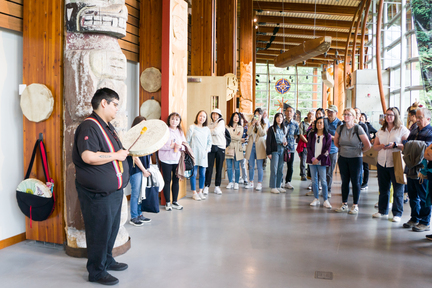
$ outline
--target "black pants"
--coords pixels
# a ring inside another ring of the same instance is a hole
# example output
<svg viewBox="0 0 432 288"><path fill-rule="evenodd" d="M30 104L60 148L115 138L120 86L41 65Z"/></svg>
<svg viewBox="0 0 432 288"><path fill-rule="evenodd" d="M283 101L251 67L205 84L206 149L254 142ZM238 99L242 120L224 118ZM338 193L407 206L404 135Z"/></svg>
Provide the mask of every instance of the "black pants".
<svg viewBox="0 0 432 288"><path fill-rule="evenodd" d="M369 167L368 163L364 162L363 163L363 175L362 186L364 186L368 184L369 174Z"/></svg>
<svg viewBox="0 0 432 288"><path fill-rule="evenodd" d="M348 158L339 155L338 164L340 171L342 183L342 202L347 203L349 192L349 182L351 181L352 186L353 198L353 204L358 204L360 194L362 162L362 157Z"/></svg>
<svg viewBox="0 0 432 288"><path fill-rule="evenodd" d="M388 212L388 207L390 195L390 188L393 183L393 199L392 212L393 216L401 217L403 212L403 190L405 185L397 183L394 171L394 167L384 167L378 164L377 165L378 178L379 190L379 200L378 205L379 207L378 212L387 216Z"/></svg>
<svg viewBox="0 0 432 288"><path fill-rule="evenodd" d="M163 191L166 202L171 202L170 192L172 191L172 202L177 202L179 190L179 179L176 175L176 171L178 164L167 164L161 161L161 165L163 177L165 183ZM172 186L170 190L171 182L172 180Z"/></svg>
<svg viewBox="0 0 432 288"><path fill-rule="evenodd" d="M87 249L87 269L89 273L89 281L93 282L107 275L106 269L112 264L116 262L112 255L112 250L119 230L121 210L123 195L123 189L118 190L104 197L101 193L94 193L89 191L75 181L85 226Z"/></svg>
<svg viewBox="0 0 432 288"><path fill-rule="evenodd" d="M225 149L221 149L221 148L215 145L212 145L211 152L208 153L208 167L206 171L205 180L205 185L206 187L210 187L212 176L214 164L214 163L216 159L216 165L215 186L217 187L221 185L223 164L225 157Z"/></svg>
<svg viewBox="0 0 432 288"><path fill-rule="evenodd" d="M294 153L290 153L291 156L288 162L287 163L287 172L285 180L285 183L290 182L291 182L293 173L293 167L294 157Z"/></svg>

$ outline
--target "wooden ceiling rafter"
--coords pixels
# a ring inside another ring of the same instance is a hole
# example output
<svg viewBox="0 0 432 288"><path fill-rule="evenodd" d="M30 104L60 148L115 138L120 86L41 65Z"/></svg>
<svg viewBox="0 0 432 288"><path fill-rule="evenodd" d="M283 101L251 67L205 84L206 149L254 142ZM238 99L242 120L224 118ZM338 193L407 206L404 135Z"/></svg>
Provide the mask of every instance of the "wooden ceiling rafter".
<svg viewBox="0 0 432 288"><path fill-rule="evenodd" d="M308 26L321 27L328 28L326 27L341 28L349 28L352 22L348 21L344 21L326 20L309 18L291 17L269 16L257 16L257 21L258 25L261 23L282 23L287 22L288 18L291 23L294 23L299 26Z"/></svg>
<svg viewBox="0 0 432 288"><path fill-rule="evenodd" d="M272 2L258 1L254 1L253 9L258 11L262 10L264 11L283 12L300 13L319 14L341 16L351 16L356 12L356 7L351 6L331 5L327 5L317 4L316 6L313 4L304 4L292 3Z"/></svg>

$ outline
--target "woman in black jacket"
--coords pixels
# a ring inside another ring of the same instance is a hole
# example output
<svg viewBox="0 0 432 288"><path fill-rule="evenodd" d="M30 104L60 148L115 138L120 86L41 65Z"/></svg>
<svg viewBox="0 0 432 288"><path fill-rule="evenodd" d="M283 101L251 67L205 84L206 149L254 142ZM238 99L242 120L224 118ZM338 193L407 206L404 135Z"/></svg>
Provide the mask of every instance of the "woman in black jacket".
<svg viewBox="0 0 432 288"><path fill-rule="evenodd" d="M286 190L281 187L283 173L284 155L284 148L287 144L286 133L287 135L287 129L285 128L283 123L284 117L282 113L276 113L274 120L273 126L270 127L267 132L266 145L266 151L267 157L271 160L270 164L271 170L269 186L271 189L271 193L278 194L282 192L286 192Z"/></svg>

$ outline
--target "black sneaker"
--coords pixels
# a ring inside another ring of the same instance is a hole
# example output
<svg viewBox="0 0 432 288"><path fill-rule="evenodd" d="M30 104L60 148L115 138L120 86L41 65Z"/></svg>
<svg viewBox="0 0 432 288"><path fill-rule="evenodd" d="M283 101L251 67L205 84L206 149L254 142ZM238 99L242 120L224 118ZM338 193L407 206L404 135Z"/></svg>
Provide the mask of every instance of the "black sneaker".
<svg viewBox="0 0 432 288"><path fill-rule="evenodd" d="M142 215L138 216L138 219L142 222L147 223L151 222L151 219L145 217L141 214Z"/></svg>
<svg viewBox="0 0 432 288"><path fill-rule="evenodd" d="M307 180L306 176L301 176L301 181L307 181Z"/></svg>
<svg viewBox="0 0 432 288"><path fill-rule="evenodd" d="M361 190L365 190L368 189L368 185L366 184L362 184L361 186Z"/></svg>
<svg viewBox="0 0 432 288"><path fill-rule="evenodd" d="M112 264L107 268L107 270L116 271L123 271L127 269L128 267L129 266L125 263L116 262Z"/></svg>
<svg viewBox="0 0 432 288"><path fill-rule="evenodd" d="M119 280L115 277L108 273L105 276L99 279L94 281L89 281L91 282L95 282L99 283L103 285L115 285L119 283Z"/></svg>
<svg viewBox="0 0 432 288"><path fill-rule="evenodd" d="M403 228L412 228L419 224L418 222L415 222L411 220L409 220L409 221L403 224Z"/></svg>
<svg viewBox="0 0 432 288"><path fill-rule="evenodd" d="M425 239L432 240L432 234L424 236L427 238Z"/></svg>
<svg viewBox="0 0 432 288"><path fill-rule="evenodd" d="M138 217L130 219L129 223L132 225L137 226L142 226L144 223L138 219L140 218Z"/></svg>

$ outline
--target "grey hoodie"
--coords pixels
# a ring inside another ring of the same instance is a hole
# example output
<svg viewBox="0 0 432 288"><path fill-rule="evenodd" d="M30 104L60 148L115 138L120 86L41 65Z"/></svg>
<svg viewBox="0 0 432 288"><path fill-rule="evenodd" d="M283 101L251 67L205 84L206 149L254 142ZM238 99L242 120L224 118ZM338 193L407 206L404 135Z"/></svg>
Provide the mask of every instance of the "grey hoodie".
<svg viewBox="0 0 432 288"><path fill-rule="evenodd" d="M403 159L406 164L404 172L408 178L414 179L418 179L418 174L421 168L424 168L422 162L425 150L427 146L424 141L415 140L411 140L406 142L404 146L403 155L404 153Z"/></svg>

